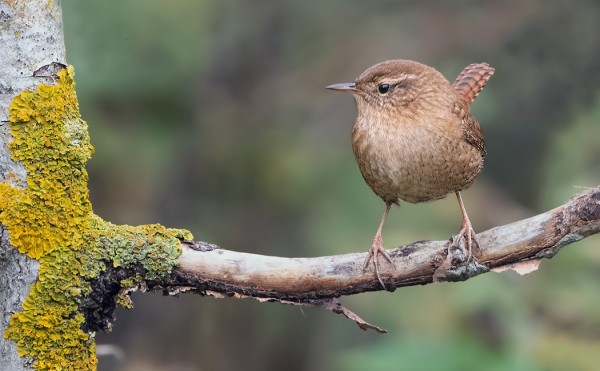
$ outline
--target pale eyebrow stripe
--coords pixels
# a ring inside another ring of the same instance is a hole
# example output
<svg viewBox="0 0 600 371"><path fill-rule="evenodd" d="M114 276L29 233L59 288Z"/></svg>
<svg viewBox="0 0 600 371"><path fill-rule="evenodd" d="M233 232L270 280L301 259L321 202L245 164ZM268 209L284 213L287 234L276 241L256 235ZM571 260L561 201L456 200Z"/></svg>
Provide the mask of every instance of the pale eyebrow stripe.
<svg viewBox="0 0 600 371"><path fill-rule="evenodd" d="M400 78L392 79L379 80L378 84L387 83L391 85L394 85L402 83L407 81L414 80L417 76L410 74L412 75L404 75Z"/></svg>

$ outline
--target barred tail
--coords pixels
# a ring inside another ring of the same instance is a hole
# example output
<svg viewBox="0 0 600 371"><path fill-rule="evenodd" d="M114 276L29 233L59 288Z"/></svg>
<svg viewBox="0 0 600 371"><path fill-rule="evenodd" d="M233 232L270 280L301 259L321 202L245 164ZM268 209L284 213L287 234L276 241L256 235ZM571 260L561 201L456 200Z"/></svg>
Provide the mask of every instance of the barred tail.
<svg viewBox="0 0 600 371"><path fill-rule="evenodd" d="M494 73L494 68L490 67L487 63L476 63L469 65L463 69L456 79L453 85L468 106L473 102L475 98L482 90L487 82Z"/></svg>

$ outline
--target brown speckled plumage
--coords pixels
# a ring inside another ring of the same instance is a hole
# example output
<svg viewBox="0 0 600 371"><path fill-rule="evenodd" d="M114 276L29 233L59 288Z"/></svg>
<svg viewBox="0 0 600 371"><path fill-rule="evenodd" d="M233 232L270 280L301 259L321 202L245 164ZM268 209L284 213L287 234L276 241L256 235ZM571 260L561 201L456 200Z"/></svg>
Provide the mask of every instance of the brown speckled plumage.
<svg viewBox="0 0 600 371"><path fill-rule="evenodd" d="M482 132L479 124L469 111L470 105L495 71L486 64L472 64L466 67L452 84L435 69L417 62L406 60L391 60L374 65L361 74L352 84L329 85L330 89L351 91L356 99L358 116L352 131L352 147L362 176L371 189L386 203L387 207L366 263L375 255L375 267L379 278L377 254L381 253L392 262L381 246L381 230L391 204L398 204L402 201L416 203L440 199L453 192L457 193L463 214L463 231L470 251L472 229L458 192L469 188L482 169L486 153Z"/></svg>

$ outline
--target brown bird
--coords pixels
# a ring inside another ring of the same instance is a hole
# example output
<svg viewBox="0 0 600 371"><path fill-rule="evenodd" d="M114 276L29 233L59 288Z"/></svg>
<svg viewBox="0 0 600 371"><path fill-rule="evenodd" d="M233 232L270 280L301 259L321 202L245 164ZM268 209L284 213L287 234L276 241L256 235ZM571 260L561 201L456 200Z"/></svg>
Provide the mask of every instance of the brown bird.
<svg viewBox="0 0 600 371"><path fill-rule="evenodd" d="M351 92L356 100L358 115L352 131L352 145L357 163L364 179L369 186L385 203L386 207L364 265L365 270L373 258L376 276L385 289L379 270L378 254L382 255L393 265L392 259L382 246L382 230L392 204L399 205L401 200L411 203L417 203L440 199L452 192L456 194L462 214L462 227L457 238L465 240L467 260L472 257L472 246L478 247L476 237L459 192L470 187L482 169L486 153L483 136L480 125L470 112L470 106L495 71L486 63L472 64L466 67L452 84L439 72L433 68L411 60L390 60L372 66L364 72L352 83L329 85L328 89Z"/></svg>

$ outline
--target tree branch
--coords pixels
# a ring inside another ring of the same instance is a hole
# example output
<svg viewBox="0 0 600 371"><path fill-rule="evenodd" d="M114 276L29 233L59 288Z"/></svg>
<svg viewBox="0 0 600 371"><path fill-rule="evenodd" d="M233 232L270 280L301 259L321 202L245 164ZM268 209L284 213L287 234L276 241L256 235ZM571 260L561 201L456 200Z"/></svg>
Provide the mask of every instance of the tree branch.
<svg viewBox="0 0 600 371"><path fill-rule="evenodd" d="M600 186L575 197L563 205L542 214L477 234L482 249L476 253L477 260L466 263L465 257L453 238L447 241L421 241L389 250L396 269L382 261L381 273L386 286L392 291L399 287L426 284L439 281L463 281L485 272L513 269L522 274L535 270L541 258L551 258L563 247L600 231ZM362 266L366 253L357 253L310 258L283 258L230 251L205 242L182 242L182 252L173 284L169 289L173 292L190 291L216 296L250 297L261 300L271 300L302 305L315 305L329 307L340 304L331 300L341 296L382 290L373 270L363 271ZM360 319L344 313L348 317L354 320L363 328L375 328ZM336 312L344 312L338 306Z"/></svg>

